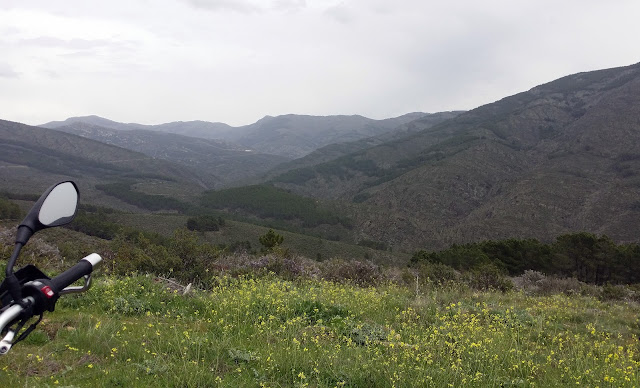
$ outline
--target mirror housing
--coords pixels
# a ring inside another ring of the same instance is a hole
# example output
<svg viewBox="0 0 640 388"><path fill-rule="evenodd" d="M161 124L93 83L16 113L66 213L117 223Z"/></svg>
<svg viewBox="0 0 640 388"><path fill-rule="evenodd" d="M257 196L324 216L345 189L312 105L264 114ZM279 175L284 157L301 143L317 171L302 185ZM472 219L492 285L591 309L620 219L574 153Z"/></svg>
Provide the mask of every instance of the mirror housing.
<svg viewBox="0 0 640 388"><path fill-rule="evenodd" d="M65 181L52 186L44 192L20 224L17 231L16 242L24 245L34 233L40 230L66 224L72 221L77 213L77 207L79 199L79 192L75 183L71 181Z"/></svg>

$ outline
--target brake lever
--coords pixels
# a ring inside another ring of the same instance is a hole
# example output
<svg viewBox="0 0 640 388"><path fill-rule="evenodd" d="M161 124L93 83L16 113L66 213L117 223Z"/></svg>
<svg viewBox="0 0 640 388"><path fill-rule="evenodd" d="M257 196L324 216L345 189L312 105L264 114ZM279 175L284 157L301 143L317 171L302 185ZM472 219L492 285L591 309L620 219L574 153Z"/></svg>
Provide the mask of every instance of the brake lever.
<svg viewBox="0 0 640 388"><path fill-rule="evenodd" d="M84 284L83 286L79 286L67 287L60 291L59 294L60 295L70 294L75 293L82 293L90 289L92 284L92 278L91 274L84 276Z"/></svg>

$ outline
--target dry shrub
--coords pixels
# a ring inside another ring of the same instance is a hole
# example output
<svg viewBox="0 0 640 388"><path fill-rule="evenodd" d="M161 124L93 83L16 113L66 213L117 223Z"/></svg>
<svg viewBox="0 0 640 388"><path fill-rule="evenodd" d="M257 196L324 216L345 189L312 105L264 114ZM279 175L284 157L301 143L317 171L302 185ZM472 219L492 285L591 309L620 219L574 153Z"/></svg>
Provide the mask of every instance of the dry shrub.
<svg viewBox="0 0 640 388"><path fill-rule="evenodd" d="M513 283L517 288L522 290L526 293L532 295L544 296L558 294L574 295L576 294L598 296L598 290L596 286L589 285L574 278L562 278L554 276L549 276L537 271L527 270L524 274L513 279Z"/></svg>
<svg viewBox="0 0 640 388"><path fill-rule="evenodd" d="M212 274L236 276L246 275L255 276L262 276L272 273L289 280L297 278L319 278L320 272L317 262L301 257L290 257L272 253L260 256L255 256L244 253L221 257L210 265L210 269Z"/></svg>
<svg viewBox="0 0 640 388"><path fill-rule="evenodd" d="M352 260L348 261L334 258L328 261L323 262L321 269L323 278L331 281L342 282L349 281L362 286L369 286L377 284L382 278L382 272L379 266L369 261L362 261Z"/></svg>

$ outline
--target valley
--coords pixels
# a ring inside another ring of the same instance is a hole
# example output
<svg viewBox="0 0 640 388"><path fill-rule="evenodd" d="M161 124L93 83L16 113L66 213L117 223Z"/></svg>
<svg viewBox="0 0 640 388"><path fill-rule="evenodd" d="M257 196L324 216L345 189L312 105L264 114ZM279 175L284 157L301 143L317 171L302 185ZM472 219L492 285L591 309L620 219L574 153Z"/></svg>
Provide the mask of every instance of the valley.
<svg viewBox="0 0 640 388"><path fill-rule="evenodd" d="M31 194L43 189L48 181L63 179L77 179L87 202L146 217L163 214L190 215L208 212L238 222L356 246L361 257L363 246L384 247L385 255L408 255L419 249L439 250L455 244L510 238L533 238L548 242L561 234L584 231L608 236L618 243L636 242L639 189L640 133L638 121L640 101L640 66L634 65L567 76L467 112L413 113L386 120L373 120L358 116L268 116L253 124L241 127L197 121L149 125L119 123L95 116L77 117L36 127L0 121L1 157L0 190L18 194ZM294 203L307 203L304 213L286 215ZM224 206L240 196L247 196L243 206ZM221 198L213 208L205 203L215 195ZM320 217L309 210L317 205L325 214ZM286 207L268 210L276 202ZM251 194L251 187L263 189Z"/></svg>

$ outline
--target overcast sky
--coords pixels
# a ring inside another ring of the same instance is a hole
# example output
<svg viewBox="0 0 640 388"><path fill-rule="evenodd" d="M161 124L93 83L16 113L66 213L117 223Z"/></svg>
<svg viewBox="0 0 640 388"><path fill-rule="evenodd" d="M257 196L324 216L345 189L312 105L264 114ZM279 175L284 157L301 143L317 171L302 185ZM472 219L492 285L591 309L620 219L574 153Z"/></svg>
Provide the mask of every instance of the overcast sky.
<svg viewBox="0 0 640 388"><path fill-rule="evenodd" d="M640 63L637 40L640 35L640 1L558 0L505 1L355 0L0 0L0 118L34 125L75 116L94 114L117 121L148 124L194 120L223 122L236 126L252 123L264 116L290 113L315 115L356 114L379 119L416 111L431 112L474 108L572 73Z"/></svg>

